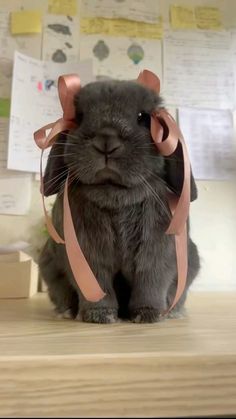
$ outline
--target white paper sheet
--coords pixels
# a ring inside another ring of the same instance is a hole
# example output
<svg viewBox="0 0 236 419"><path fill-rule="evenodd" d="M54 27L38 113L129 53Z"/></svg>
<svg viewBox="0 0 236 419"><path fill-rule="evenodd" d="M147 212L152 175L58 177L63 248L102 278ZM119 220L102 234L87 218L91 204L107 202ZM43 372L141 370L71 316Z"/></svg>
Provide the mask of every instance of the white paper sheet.
<svg viewBox="0 0 236 419"><path fill-rule="evenodd" d="M236 30L235 30L231 32L231 47L233 63L234 77L234 109L236 109Z"/></svg>
<svg viewBox="0 0 236 419"><path fill-rule="evenodd" d="M20 35L22 36L12 36L9 29L10 11L0 11L0 97L10 97L11 93L12 74L14 53L16 49L17 50L25 54L27 54L35 58L40 58L41 52L41 34L38 34L30 36ZM15 6L16 8L20 6L19 2Z"/></svg>
<svg viewBox="0 0 236 419"><path fill-rule="evenodd" d="M178 116L179 124L185 138L188 148L193 171L194 175L196 179L211 180L220 180L229 179L233 176L235 168L235 156L233 142L233 116L231 111L227 110L194 109L192 108L178 108Z"/></svg>
<svg viewBox="0 0 236 419"><path fill-rule="evenodd" d="M140 71L147 68L162 77L162 59L161 40L150 40L137 38L117 37L101 35L81 35L80 55L81 59L93 58L93 62L94 74L98 77L106 76L107 77L121 79L136 79Z"/></svg>
<svg viewBox="0 0 236 419"><path fill-rule="evenodd" d="M164 39L164 98L168 105L177 106L202 107L215 109L219 108L232 109L233 105L233 95L234 85L232 61L230 46L230 34L223 31L216 32L184 31L168 31Z"/></svg>
<svg viewBox="0 0 236 419"><path fill-rule="evenodd" d="M29 209L31 197L31 175L17 172L6 169L7 163L7 144L8 134L9 120L6 118L0 118L0 214L7 214L22 215L27 213Z"/></svg>
<svg viewBox="0 0 236 419"><path fill-rule="evenodd" d="M13 83L11 103L11 109L8 152L8 168L22 171L39 172L39 164L40 152L33 140L33 132L47 124L56 121L62 114L62 112L58 97L57 87L56 87L58 76L62 74L75 73L79 74L83 85L93 80L92 69L92 63L90 60L73 64L71 63L61 64L36 60L17 52L16 51L15 56L13 76ZM45 162L47 157L45 152Z"/></svg>
<svg viewBox="0 0 236 419"><path fill-rule="evenodd" d="M79 58L79 23L77 17L73 17L60 15L49 14L44 16L44 20L43 24L44 30L43 30L42 53L42 59L47 61L51 61L60 63L69 62L78 62Z"/></svg>
<svg viewBox="0 0 236 419"><path fill-rule="evenodd" d="M96 17L115 18L122 18L132 20L145 22L152 23L156 21L160 13L159 0L145 0L147 1L139 0L102 0L96 1L86 0L82 0L81 5L81 13L83 17Z"/></svg>
<svg viewBox="0 0 236 419"><path fill-rule="evenodd" d="M0 214L23 215L29 211L31 198L31 175L13 174L10 175L6 174L0 174Z"/></svg>

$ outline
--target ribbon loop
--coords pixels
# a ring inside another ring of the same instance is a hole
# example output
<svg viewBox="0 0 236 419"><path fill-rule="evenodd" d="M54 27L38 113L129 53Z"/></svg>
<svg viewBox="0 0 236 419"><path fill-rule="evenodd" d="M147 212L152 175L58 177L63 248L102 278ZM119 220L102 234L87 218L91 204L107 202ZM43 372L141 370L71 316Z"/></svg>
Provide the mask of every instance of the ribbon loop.
<svg viewBox="0 0 236 419"><path fill-rule="evenodd" d="M190 198L190 162L188 156L187 150L183 136L175 121L165 109L153 113L151 120L151 131L152 137L160 153L164 156L168 156L174 153L179 142L181 143L183 153L184 175L183 185L180 197L176 202L173 208L173 216L170 224L166 232L168 234L180 234L183 230L189 214ZM168 136L163 141L163 131L162 122L163 120L168 130ZM162 132L162 138L160 137Z"/></svg>
<svg viewBox="0 0 236 419"><path fill-rule="evenodd" d="M160 91L160 79L152 72L148 70L144 70L142 71L141 71L137 79L137 82L153 90L157 93L161 92Z"/></svg>
<svg viewBox="0 0 236 419"><path fill-rule="evenodd" d="M75 117L74 98L75 94L79 91L81 87L81 83L79 77L75 74L71 74L67 75L64 75L59 77L58 82L58 89L59 97L63 111L63 119L69 121L73 121Z"/></svg>

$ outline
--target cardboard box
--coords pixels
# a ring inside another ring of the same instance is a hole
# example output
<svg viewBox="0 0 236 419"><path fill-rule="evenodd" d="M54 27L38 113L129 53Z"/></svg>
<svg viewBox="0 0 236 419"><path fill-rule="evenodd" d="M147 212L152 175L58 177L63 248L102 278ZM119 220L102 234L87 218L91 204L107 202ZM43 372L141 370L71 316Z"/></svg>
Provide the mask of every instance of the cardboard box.
<svg viewBox="0 0 236 419"><path fill-rule="evenodd" d="M19 251L14 253L6 254L0 254L0 298L28 298L32 296L37 293L38 289L38 266L31 257L23 252Z"/></svg>

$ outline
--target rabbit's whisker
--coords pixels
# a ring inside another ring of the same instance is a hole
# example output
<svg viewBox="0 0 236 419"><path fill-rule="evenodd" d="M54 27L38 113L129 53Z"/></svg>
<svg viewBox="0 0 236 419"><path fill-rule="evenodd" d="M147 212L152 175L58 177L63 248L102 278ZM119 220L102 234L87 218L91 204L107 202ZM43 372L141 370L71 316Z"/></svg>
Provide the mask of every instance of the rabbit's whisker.
<svg viewBox="0 0 236 419"><path fill-rule="evenodd" d="M170 215L168 211L166 206L164 204L162 200L158 194L153 188L150 184L143 176L139 174L138 176L141 181L147 188L151 193L156 200L160 205L163 210L170 220Z"/></svg>
<svg viewBox="0 0 236 419"><path fill-rule="evenodd" d="M57 175L55 176L51 179L45 182L44 183L44 184L50 186L51 188L51 186L59 181L59 179L63 178L74 165L70 165L66 166L66 169L61 172Z"/></svg>
<svg viewBox="0 0 236 419"><path fill-rule="evenodd" d="M49 154L48 160L49 159L59 157L64 157L76 155L76 153L70 153L66 154L59 154L50 156Z"/></svg>

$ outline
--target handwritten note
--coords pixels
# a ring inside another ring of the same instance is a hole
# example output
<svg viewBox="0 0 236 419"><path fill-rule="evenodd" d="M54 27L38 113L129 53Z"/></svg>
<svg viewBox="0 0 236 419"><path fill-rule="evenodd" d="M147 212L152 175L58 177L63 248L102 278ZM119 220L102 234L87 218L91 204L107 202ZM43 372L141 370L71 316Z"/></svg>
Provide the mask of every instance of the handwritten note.
<svg viewBox="0 0 236 419"><path fill-rule="evenodd" d="M230 47L230 34L224 31L216 32L203 32L169 31L166 35L164 41L164 97L167 104L178 107L179 106L216 108L226 108L231 109L233 106L234 83L233 70Z"/></svg>
<svg viewBox="0 0 236 419"><path fill-rule="evenodd" d="M6 174L6 175L0 174L0 214L20 215L24 215L29 211L31 198L31 175L17 175L19 174L10 175Z"/></svg>
<svg viewBox="0 0 236 419"><path fill-rule="evenodd" d="M17 50L21 52L29 55L35 58L40 58L41 52L41 34L36 34L33 36L25 35L21 34L12 36L10 29L9 20L10 22L10 16L9 12L4 12L0 11L0 49L1 53L0 68L3 60L13 60L14 55L14 51ZM0 83L1 81L1 74L0 76Z"/></svg>
<svg viewBox="0 0 236 419"><path fill-rule="evenodd" d="M42 15L40 11L32 10L25 10L21 11L11 12L11 32L13 35L20 34L25 34L40 33L42 29Z"/></svg>
<svg viewBox="0 0 236 419"><path fill-rule="evenodd" d="M200 6L195 8L196 23L198 28L203 29L205 29L218 30L223 28L222 19L222 17L219 9L215 7L204 7Z"/></svg>
<svg viewBox="0 0 236 419"><path fill-rule="evenodd" d="M101 34L120 37L137 37L149 39L161 39L163 36L163 25L161 17L154 23L152 24L141 22L132 21L124 19L115 19L93 18L82 18L81 21L81 33L88 34Z"/></svg>
<svg viewBox="0 0 236 419"><path fill-rule="evenodd" d="M231 178L235 172L235 155L233 147L233 114L228 110L193 109L189 108L178 108L178 114L179 124L188 146L191 161L194 175L198 179L205 179L219 180Z"/></svg>
<svg viewBox="0 0 236 419"><path fill-rule="evenodd" d="M170 10L170 21L172 29L192 29L196 28L196 24L195 20L194 9L191 7L185 7L181 6L171 5Z"/></svg>
<svg viewBox="0 0 236 419"><path fill-rule="evenodd" d="M77 13L77 0L48 0L48 9L49 13L56 14L58 14L70 16L75 16Z"/></svg>
<svg viewBox="0 0 236 419"><path fill-rule="evenodd" d="M121 18L150 23L154 23L157 22L160 11L160 6L158 0L150 0L146 2L142 0L124 0L120 1L114 0L100 0L98 1L84 0L81 3L81 11L82 17L102 17L115 19L117 18Z"/></svg>
<svg viewBox="0 0 236 419"><path fill-rule="evenodd" d="M136 38L121 37L117 38L103 35L81 35L80 55L81 59L93 58L93 65L94 73L98 78L106 76L107 77L121 79L136 79L139 73L143 68L147 68L162 77L162 64L161 41L157 40L151 40Z"/></svg>
<svg viewBox="0 0 236 419"><path fill-rule="evenodd" d="M8 160L8 168L22 171L39 172L39 163L40 151L36 146L33 139L33 132L42 126L58 119L62 114L62 112L58 97L57 86L57 80L60 74L76 73L79 74L83 85L93 80L91 59L85 62L60 64L56 63L40 61L16 52L15 55L13 75L13 81L9 137ZM24 106L22 106L22 98L24 98Z"/></svg>
<svg viewBox="0 0 236 419"><path fill-rule="evenodd" d="M78 62L79 58L79 24L76 18L68 16L58 15L48 14L50 15L45 15L43 25L44 26L42 48L42 56L43 60L56 62L60 63L71 62Z"/></svg>

